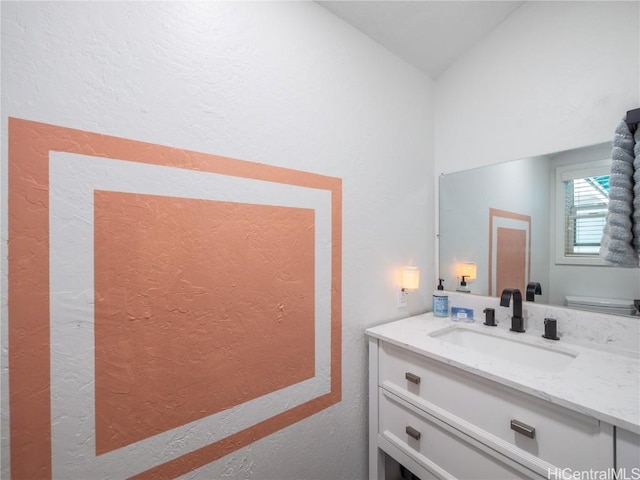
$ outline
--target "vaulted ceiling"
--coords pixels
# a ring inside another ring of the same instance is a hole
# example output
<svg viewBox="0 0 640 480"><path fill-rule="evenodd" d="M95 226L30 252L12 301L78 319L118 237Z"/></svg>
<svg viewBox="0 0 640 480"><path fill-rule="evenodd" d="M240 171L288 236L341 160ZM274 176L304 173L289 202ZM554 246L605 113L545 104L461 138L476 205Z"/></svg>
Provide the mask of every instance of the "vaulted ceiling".
<svg viewBox="0 0 640 480"><path fill-rule="evenodd" d="M450 65L522 5L524 1L424 1L317 1L317 3L393 52L397 55L435 79Z"/></svg>

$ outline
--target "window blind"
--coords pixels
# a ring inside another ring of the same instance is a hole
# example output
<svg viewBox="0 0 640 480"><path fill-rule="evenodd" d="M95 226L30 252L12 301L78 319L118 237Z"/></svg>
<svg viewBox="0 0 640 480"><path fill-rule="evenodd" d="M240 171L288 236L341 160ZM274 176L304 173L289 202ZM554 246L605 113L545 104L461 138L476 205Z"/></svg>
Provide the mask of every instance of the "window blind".
<svg viewBox="0 0 640 480"><path fill-rule="evenodd" d="M609 201L609 175L594 175L564 180L565 190L565 255L598 255Z"/></svg>

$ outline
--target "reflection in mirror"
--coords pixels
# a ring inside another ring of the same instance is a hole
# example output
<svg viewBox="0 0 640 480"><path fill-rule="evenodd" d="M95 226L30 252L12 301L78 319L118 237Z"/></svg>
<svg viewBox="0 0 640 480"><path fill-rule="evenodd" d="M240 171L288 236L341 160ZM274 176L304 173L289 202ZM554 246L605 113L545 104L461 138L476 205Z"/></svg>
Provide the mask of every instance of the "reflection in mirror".
<svg viewBox="0 0 640 480"><path fill-rule="evenodd" d="M571 171L585 173L594 188L608 188L595 167L610 164L611 142L442 175L440 179L439 232L439 276L444 279L447 291L460 288L459 269L464 262L477 263L476 279L464 282L472 294L499 296L503 288L520 288L524 293L529 282L541 283L541 295L535 295L536 302L567 306L566 297L593 297L632 300L640 297L640 268L618 268L604 265L596 254L598 247L593 245L602 234L589 231L590 227L602 228L602 212L596 209L583 209L586 218L575 219L576 206L580 206L573 191L566 190ZM575 233L576 224L582 229L582 236ZM591 197L596 198L598 193L590 190ZM565 227L568 220L573 229Z"/></svg>

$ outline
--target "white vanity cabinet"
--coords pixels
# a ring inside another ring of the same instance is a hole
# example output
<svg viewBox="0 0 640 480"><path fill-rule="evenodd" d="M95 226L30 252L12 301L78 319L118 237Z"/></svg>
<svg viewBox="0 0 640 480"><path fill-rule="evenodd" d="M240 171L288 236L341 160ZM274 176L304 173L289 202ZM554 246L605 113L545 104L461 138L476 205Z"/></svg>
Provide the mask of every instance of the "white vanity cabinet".
<svg viewBox="0 0 640 480"><path fill-rule="evenodd" d="M621 428L616 428L615 442L616 460L616 468L621 469L626 474L627 478L640 478L640 435Z"/></svg>
<svg viewBox="0 0 640 480"><path fill-rule="evenodd" d="M614 467L614 430L611 425L500 384L377 338L369 338L370 462L370 479L385 479L385 455L390 456L423 480L430 478L452 478L467 479L562 478L562 471L600 471Z"/></svg>

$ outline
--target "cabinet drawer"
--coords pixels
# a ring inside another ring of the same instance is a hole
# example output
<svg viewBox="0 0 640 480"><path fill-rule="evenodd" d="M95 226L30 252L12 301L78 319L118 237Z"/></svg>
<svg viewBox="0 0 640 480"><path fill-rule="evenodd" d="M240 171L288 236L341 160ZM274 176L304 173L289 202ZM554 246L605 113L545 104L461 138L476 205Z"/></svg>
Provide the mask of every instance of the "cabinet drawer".
<svg viewBox="0 0 640 480"><path fill-rule="evenodd" d="M516 452L520 450L558 467L579 470L609 468L613 463L613 450L610 432L601 433L601 424L597 420L485 379L403 349L381 342L379 369L379 385L417 405L434 405L516 447ZM526 436L528 426L534 428L533 439ZM518 428L518 424L524 424L524 428Z"/></svg>
<svg viewBox="0 0 640 480"><path fill-rule="evenodd" d="M427 415L423 415L408 403L380 388L379 400L380 412L379 436L408 455L424 468L439 477L448 478L497 480L501 479L532 478L546 478L519 467L507 457L503 457L490 449L485 449L482 445L470 438L466 441L437 419Z"/></svg>

